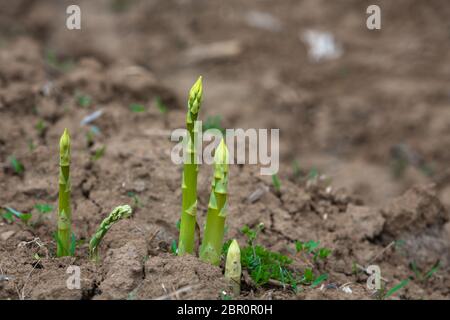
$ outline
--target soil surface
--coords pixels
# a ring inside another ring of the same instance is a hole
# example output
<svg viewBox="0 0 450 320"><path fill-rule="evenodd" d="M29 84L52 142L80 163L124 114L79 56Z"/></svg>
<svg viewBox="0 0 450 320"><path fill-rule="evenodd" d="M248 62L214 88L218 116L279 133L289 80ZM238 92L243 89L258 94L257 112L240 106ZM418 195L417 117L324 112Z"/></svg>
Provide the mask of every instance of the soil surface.
<svg viewBox="0 0 450 320"><path fill-rule="evenodd" d="M260 245L293 257L292 269L300 272L311 264L295 253L295 241L316 240L333 251L328 260L314 265L315 273L328 273L328 279L318 287L303 286L298 293L277 283L257 287L244 273L240 299L377 299L377 294L366 286L368 275L362 270L370 265L379 265L387 290L411 277L411 282L388 299L448 299L450 295L450 171L447 166L450 161L450 101L450 5L444 1L401 0L397 1L376 1L382 9L382 30L370 31L365 27L367 6L375 1L275 0L227 1L192 0L12 1L0 1L0 207L34 213L29 224L0 220L0 299L221 299L229 287L223 276L223 267L209 266L193 256L177 257L171 253L171 243L178 238L177 222L181 211L181 167L171 163L170 154L174 145L169 139L170 131L185 126L186 94L198 75L203 75L205 96L200 115L203 120L220 115L223 128L280 128L281 190L275 190L270 176L260 176L258 166L231 166L226 240L235 238L244 246L246 239L240 231L245 224L253 228L262 222L266 226L257 239ZM58 187L59 136L68 127L72 140L72 192L73 226L78 242L75 257L55 258L56 210L40 216L34 205L45 203L57 207ZM118 222L104 238L100 249L101 263L95 264L87 258L88 241L101 221L116 205L129 204L135 209L131 219ZM304 37L306 30L330 31L341 48L341 57L316 62L310 59ZM210 192L211 167L203 165L199 173L199 224L203 226ZM82 30L70 31L65 28L66 6L77 2L82 9ZM68 266L80 266L81 290L68 290ZM87 125L82 124L85 117L101 109L102 114ZM424 275L438 260L441 267L429 277ZM13 170L12 155L23 165L23 170ZM144 106L144 112L132 112L132 104ZM422 275L413 271L415 264Z"/></svg>

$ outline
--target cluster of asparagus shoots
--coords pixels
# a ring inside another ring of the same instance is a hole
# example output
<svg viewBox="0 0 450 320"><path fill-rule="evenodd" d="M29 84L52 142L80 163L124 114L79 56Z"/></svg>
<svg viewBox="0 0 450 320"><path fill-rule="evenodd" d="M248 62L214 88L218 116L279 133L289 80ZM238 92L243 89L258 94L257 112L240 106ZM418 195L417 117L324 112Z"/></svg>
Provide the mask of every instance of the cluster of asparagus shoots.
<svg viewBox="0 0 450 320"><path fill-rule="evenodd" d="M68 256L73 256L75 251L75 238L72 232L71 223L72 218L71 205L70 160L71 162L71 147L70 136L66 128L60 140L60 162L59 185L59 199L57 233L57 257ZM123 205L115 208L108 217L104 219L90 241L89 246L89 252L91 259L97 262L99 261L99 246L102 239L113 224L120 220L131 216L132 210L129 205Z"/></svg>
<svg viewBox="0 0 450 320"><path fill-rule="evenodd" d="M182 207L178 248L178 255L194 253L197 204L197 177L198 171L197 152L194 138L200 128L196 124L202 100L203 89L202 84L202 77L199 77L189 92L187 118L186 116L187 136L187 145L185 149L187 154L184 164L182 178ZM228 172L229 153L223 138L215 151L214 158L214 174L208 208L204 233L199 255L201 260L219 266L222 252L225 223L227 212ZM230 246L227 257L225 275L231 281L235 295L239 295L241 272L240 251L238 243L235 239Z"/></svg>

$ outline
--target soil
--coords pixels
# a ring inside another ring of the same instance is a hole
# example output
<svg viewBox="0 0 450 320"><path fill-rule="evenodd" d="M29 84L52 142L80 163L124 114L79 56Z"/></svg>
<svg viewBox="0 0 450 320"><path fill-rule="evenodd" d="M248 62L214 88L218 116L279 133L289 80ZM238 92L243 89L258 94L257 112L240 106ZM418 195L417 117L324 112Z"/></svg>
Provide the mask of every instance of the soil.
<svg viewBox="0 0 450 320"><path fill-rule="evenodd" d="M186 92L198 75L203 74L205 98L200 117L220 115L225 128L280 128L281 191L274 190L271 177L260 176L258 166L231 166L226 240L236 238L242 246L246 243L240 228L265 223L257 241L272 250L294 257L293 270L303 270L306 264L294 251L294 241L318 240L333 251L328 261L316 264L316 271L330 275L323 285L313 288L305 286L299 293L274 283L258 287L244 275L240 299L376 299L375 293L366 287L367 276L357 266L379 265L388 289L414 275L410 263L425 271L440 260L440 268L428 279L414 279L389 299L448 299L450 295L450 214L449 125L450 5L442 1L376 1L382 9L382 30L370 31L365 28L365 8L374 1L256 1L123 1L20 1L0 1L0 206L33 213L31 224L0 222L0 299L220 299L229 289L221 268L203 263L194 256L178 257L171 253L171 244L178 236L177 224L181 205L181 167L171 163L170 153L174 144L168 139L171 130L184 127ZM79 243L74 257L56 258L53 234L56 224L56 212L40 216L33 207L38 203L57 204L59 136L68 127L72 140L72 199L74 231ZM301 35L309 28L332 32L343 49L341 58L313 63ZM135 208L131 219L118 222L104 238L100 249L101 263L92 263L87 256L88 240L104 217L117 205L128 203ZM210 189L211 168L204 164L199 173L199 223L203 226ZM65 7L75 2L82 8L82 31L70 31L65 28ZM68 290L66 283L68 266L80 266L81 290ZM90 124L99 129L92 142L86 138L90 128L79 123L99 108L104 113ZM256 13L271 14L272 24L255 26L249 16ZM25 166L19 175L9 163L12 154ZM141 113L130 112L129 104L140 103L147 109ZM164 114L157 110L157 98L169 109ZM293 170L292 161L299 161L300 171ZM93 160L104 145L104 155ZM82 97L92 99L84 106Z"/></svg>

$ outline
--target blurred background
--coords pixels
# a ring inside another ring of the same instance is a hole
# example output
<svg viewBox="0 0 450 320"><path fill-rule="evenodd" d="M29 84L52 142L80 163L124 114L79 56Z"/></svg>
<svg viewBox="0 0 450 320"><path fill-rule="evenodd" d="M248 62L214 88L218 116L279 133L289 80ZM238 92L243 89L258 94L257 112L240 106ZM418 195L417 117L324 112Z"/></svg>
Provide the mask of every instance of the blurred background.
<svg viewBox="0 0 450 320"><path fill-rule="evenodd" d="M0 46L3 55L15 50L18 64L28 50L41 56L47 67L44 77L51 79L55 76L55 64L59 72L72 72L80 65L91 70L84 89L101 104L102 87L92 89L89 84L89 76L94 80L96 69L135 65L175 97L164 102L170 110L185 108L186 91L199 75L204 75L205 95L202 118L224 128L280 128L281 176L300 180L313 175L323 175L337 187L344 187L368 203L377 205L418 183L435 182L444 203L450 206L450 2L446 0L338 0L108 0L85 1L41 0L0 0ZM81 30L67 30L66 25L66 6L77 3L81 9ZM371 3L381 7L381 30L368 30L366 26L367 8ZM0 76L0 105L6 105L8 93L18 88ZM34 78L35 70L23 70L16 76L25 80ZM179 123L167 123L167 129L174 129ZM7 68L11 62L1 64L0 68ZM139 98L145 103L145 94ZM0 121L0 130L6 129Z"/></svg>

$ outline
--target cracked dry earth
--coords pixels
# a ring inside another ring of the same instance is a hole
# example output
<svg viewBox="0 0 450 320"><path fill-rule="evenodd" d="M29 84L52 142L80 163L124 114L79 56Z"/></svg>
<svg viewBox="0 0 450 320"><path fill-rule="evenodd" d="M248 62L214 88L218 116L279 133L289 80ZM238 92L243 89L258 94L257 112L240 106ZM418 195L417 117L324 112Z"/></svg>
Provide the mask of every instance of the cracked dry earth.
<svg viewBox="0 0 450 320"><path fill-rule="evenodd" d="M56 224L56 211L38 222L34 214L31 228L18 222L10 224L3 221L0 225L0 299L143 299L164 298L219 299L221 291L228 290L221 268L205 264L192 256L179 258L170 253L170 244L177 236L176 222L179 218L181 201L181 167L171 164L170 155L173 144L167 136L171 129L183 127L185 116L184 103L179 102L169 90L160 86L149 70L126 64L112 64L106 67L94 59L82 59L73 70L63 73L46 65L42 59L39 46L31 40L20 37L6 49L0 49L0 112L1 118L0 143L0 204L30 213L36 203L56 204L58 176L58 140L64 128L68 127L72 138L72 166L73 226L77 238L86 240L80 243L74 257L55 258L55 241L52 237ZM334 251L329 260L316 266L318 271L330 274L324 286L313 288L305 287L299 294L275 285L256 287L244 278L241 299L374 299L373 293L366 288L367 274L354 271L354 265L378 264L389 289L412 274L408 264L414 260L420 268L427 269L440 259L442 267L427 281L413 281L395 295L393 299L444 299L450 296L449 260L450 228L448 213L436 196L432 185L418 186L378 207L366 207L360 200L332 187L324 186L321 180L297 181L281 176L282 186L279 195L272 190L270 177L259 176L259 168L248 166L231 166L230 191L227 239L236 238L242 245L246 240L239 231L244 225L255 226L262 221L266 226L258 241L273 250L294 256L293 270L303 270L306 263L294 255L294 240L317 240ZM106 235L100 249L101 263L95 265L87 258L87 242L100 222L115 206L127 203L135 207L132 218L118 223ZM209 194L211 167L202 166L199 175L199 222L203 226ZM84 117L101 107L104 114L94 122L101 132L92 145L86 143L87 128L78 124ZM81 290L68 290L66 268L71 265L79 266L81 273ZM25 172L16 176L9 166L7 158L12 153L24 164ZM93 97L93 105L82 109L75 100L78 91ZM158 95L170 109L162 115L153 104L147 104ZM138 114L130 112L128 105L136 102L146 103L148 111ZM104 156L94 162L91 157L103 145L107 147ZM37 119L43 119L48 126L39 133L35 128ZM138 204L130 195L130 191L139 197ZM32 150L28 147L31 140L36 147Z"/></svg>

